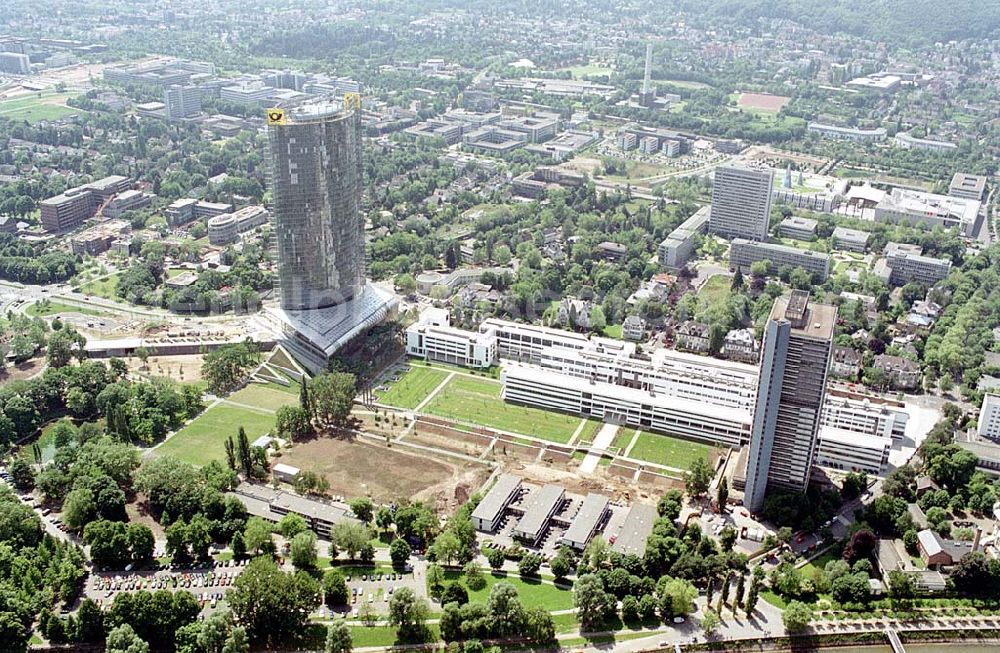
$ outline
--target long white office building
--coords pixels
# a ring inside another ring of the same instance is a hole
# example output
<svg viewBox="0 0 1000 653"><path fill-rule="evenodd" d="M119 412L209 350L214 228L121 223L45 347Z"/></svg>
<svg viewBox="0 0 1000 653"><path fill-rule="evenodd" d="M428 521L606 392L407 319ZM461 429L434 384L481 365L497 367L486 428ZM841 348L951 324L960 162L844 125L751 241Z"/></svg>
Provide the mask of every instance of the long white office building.
<svg viewBox="0 0 1000 653"><path fill-rule="evenodd" d="M828 426L820 426L815 462L818 466L847 471L865 472L871 475L880 475L886 468L893 438L855 432Z"/></svg>
<svg viewBox="0 0 1000 653"><path fill-rule="evenodd" d="M488 368L497 362L497 337L493 330L475 332L451 327L447 309L429 309L422 314L420 320L406 329L406 351L408 355L432 361L474 368Z"/></svg>
<svg viewBox="0 0 1000 653"><path fill-rule="evenodd" d="M503 384L502 396L506 401L591 417L609 422L662 432L736 448L748 441L752 416L751 411L712 404L613 384L582 379L525 365L507 365L501 376Z"/></svg>
<svg viewBox="0 0 1000 653"><path fill-rule="evenodd" d="M478 332L448 327L447 310L426 310L419 322L407 329L407 352L413 356L471 367L486 367L504 360L502 397L509 402L594 418L735 448L745 445L749 439L757 391L759 367L753 365L664 349L646 355L632 343L596 337L550 328L496 319L484 320ZM820 417L822 464L840 469L862 469L874 474L884 465L885 442L902 440L909 416L902 407L881 400L830 392L824 397ZM855 451L844 442L864 442ZM853 434L858 440L850 440L843 433ZM824 446L822 433L829 433Z"/></svg>

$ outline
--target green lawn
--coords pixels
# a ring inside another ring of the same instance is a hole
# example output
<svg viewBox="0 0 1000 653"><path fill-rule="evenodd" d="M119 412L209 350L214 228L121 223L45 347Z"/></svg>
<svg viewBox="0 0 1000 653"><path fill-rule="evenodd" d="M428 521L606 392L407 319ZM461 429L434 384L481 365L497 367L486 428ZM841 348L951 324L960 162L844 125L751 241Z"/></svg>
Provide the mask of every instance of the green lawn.
<svg viewBox="0 0 1000 653"><path fill-rule="evenodd" d="M709 278L698 292L698 296L699 302L703 307L707 307L724 303L731 293L732 278L724 274L718 274Z"/></svg>
<svg viewBox="0 0 1000 653"><path fill-rule="evenodd" d="M625 170L625 174L619 174L607 175L602 178L609 180L609 181L626 182L642 179L659 175L669 171L667 167L659 165L637 161L616 159L616 165L624 162Z"/></svg>
<svg viewBox="0 0 1000 653"><path fill-rule="evenodd" d="M251 384L229 396L227 400L238 403L270 410L276 410L282 406L299 404L297 394L285 391L283 387L276 384Z"/></svg>
<svg viewBox="0 0 1000 653"><path fill-rule="evenodd" d="M478 424L483 426L532 436L546 440L562 443L568 442L580 422L579 417L506 403L500 398L501 384L490 380L455 375L423 410L427 413L438 416Z"/></svg>
<svg viewBox="0 0 1000 653"><path fill-rule="evenodd" d="M42 300L42 301L29 305L25 311L28 315L36 317L46 317L62 313L76 313L93 316L102 316L106 313L90 308L82 307L49 300Z"/></svg>
<svg viewBox="0 0 1000 653"><path fill-rule="evenodd" d="M712 448L708 445L665 435L642 431L630 453L630 457L687 471L693 461L699 458L708 458Z"/></svg>
<svg viewBox="0 0 1000 653"><path fill-rule="evenodd" d="M659 79L657 80L652 80L654 83L667 84L682 88L696 90L711 88L711 85L701 82L685 80L667 79Z"/></svg>
<svg viewBox="0 0 1000 653"><path fill-rule="evenodd" d="M488 571L484 571L483 575L487 582L484 588L476 591L468 590L470 601L475 602L484 602L488 599L491 588L498 582L508 582L516 588L525 607L533 607L540 606L550 611L568 609L573 607L573 594L571 589L558 587L540 580L528 581L521 579L519 575L502 572L498 575ZM458 570L445 570L445 577L448 582L463 579L464 575Z"/></svg>
<svg viewBox="0 0 1000 653"><path fill-rule="evenodd" d="M106 277L88 282L79 287L80 292L84 294L110 299L117 299L116 291L119 274L115 273Z"/></svg>
<svg viewBox="0 0 1000 653"><path fill-rule="evenodd" d="M389 383L390 387L387 391L380 393L378 397L379 403L405 409L414 409L449 375L446 371L425 367L416 366L411 368L403 374L399 381Z"/></svg>
<svg viewBox="0 0 1000 653"><path fill-rule="evenodd" d="M616 448L623 453L631 441L635 433L634 428L628 427L621 427L615 437L611 445L611 448Z"/></svg>
<svg viewBox="0 0 1000 653"><path fill-rule="evenodd" d="M581 430L579 437L579 441L588 442L592 442L600 430L603 425L603 421L592 419L588 419L587 422Z"/></svg>
<svg viewBox="0 0 1000 653"><path fill-rule="evenodd" d="M79 113L76 109L63 106L68 96L64 94L44 93L38 93L7 100L0 101L0 117L19 121L36 122L46 120L54 120Z"/></svg>
<svg viewBox="0 0 1000 653"><path fill-rule="evenodd" d="M244 428L251 442L261 435L268 433L273 429L275 420L274 415L239 407L220 404L207 410L156 449L157 455L171 455L198 466L207 464L213 460L225 461L225 440L230 436L236 436L240 425Z"/></svg>
<svg viewBox="0 0 1000 653"><path fill-rule="evenodd" d="M831 551L827 551L802 567L801 570L806 577L810 578L819 571L821 571L825 569L826 564L832 561L841 559L841 556L837 555Z"/></svg>
<svg viewBox="0 0 1000 653"><path fill-rule="evenodd" d="M623 329L621 324L612 325L606 326L603 332L603 336L610 338L619 339L619 340L623 339Z"/></svg>

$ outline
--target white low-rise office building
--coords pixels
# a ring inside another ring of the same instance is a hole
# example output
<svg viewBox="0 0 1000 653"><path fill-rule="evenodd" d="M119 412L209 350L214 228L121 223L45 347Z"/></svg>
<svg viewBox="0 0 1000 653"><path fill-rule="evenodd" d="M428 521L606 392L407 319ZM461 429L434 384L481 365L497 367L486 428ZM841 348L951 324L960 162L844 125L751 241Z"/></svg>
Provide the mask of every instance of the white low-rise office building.
<svg viewBox="0 0 1000 653"><path fill-rule="evenodd" d="M429 309L423 313L419 322L406 329L406 351L408 355L436 362L440 362L474 368L488 368L497 363L497 339L494 331L475 332L451 327L447 309Z"/></svg>
<svg viewBox="0 0 1000 653"><path fill-rule="evenodd" d="M876 476L882 474L885 469L893 439L869 434L864 434L833 427L821 426L819 432L815 463L822 467L828 467L840 470L862 472Z"/></svg>

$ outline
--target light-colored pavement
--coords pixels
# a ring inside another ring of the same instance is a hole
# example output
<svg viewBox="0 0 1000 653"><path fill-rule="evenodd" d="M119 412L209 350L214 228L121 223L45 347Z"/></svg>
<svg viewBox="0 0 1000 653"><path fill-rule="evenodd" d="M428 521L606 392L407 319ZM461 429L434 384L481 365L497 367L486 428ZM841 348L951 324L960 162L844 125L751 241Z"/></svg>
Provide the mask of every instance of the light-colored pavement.
<svg viewBox="0 0 1000 653"><path fill-rule="evenodd" d="M596 469L603 454L612 443L619 429L616 424L603 424L590 449L579 467L580 474L592 474Z"/></svg>

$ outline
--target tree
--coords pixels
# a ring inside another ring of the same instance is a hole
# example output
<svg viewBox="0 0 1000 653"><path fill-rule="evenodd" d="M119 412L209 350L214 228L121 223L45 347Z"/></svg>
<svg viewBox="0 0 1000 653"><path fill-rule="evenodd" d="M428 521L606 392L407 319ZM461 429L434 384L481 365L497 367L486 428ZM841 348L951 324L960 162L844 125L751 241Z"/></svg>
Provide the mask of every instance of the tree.
<svg viewBox="0 0 1000 653"><path fill-rule="evenodd" d="M63 507L63 520L69 528L78 531L95 518L97 511L92 491L85 489L76 489L67 494Z"/></svg>
<svg viewBox="0 0 1000 653"><path fill-rule="evenodd" d="M524 621L523 634L526 639L535 643L542 644L554 642L556 633L554 621L551 615L547 609L541 606L535 606L525 610L524 615Z"/></svg>
<svg viewBox="0 0 1000 653"><path fill-rule="evenodd" d="M112 629L108 634L106 644L106 653L149 653L149 645L138 636L130 625L126 623Z"/></svg>
<svg viewBox="0 0 1000 653"><path fill-rule="evenodd" d="M310 421L314 418L314 405L309 390L309 382L307 377L303 376L300 381L299 406L306 414Z"/></svg>
<svg viewBox="0 0 1000 653"><path fill-rule="evenodd" d="M596 574L584 574L578 578L574 586L574 605L577 609L577 615L583 630L590 630L603 623L614 612L616 603L615 598L605 590L602 582Z"/></svg>
<svg viewBox="0 0 1000 653"><path fill-rule="evenodd" d="M441 605L447 605L453 603L463 605L469 603L469 598L467 590L461 583L456 581L448 584L445 588L441 595Z"/></svg>
<svg viewBox="0 0 1000 653"><path fill-rule="evenodd" d="M244 532L244 538L246 549L255 555L259 554L269 547L273 548L272 532L270 523L263 519L258 517L251 517L247 522Z"/></svg>
<svg viewBox="0 0 1000 653"><path fill-rule="evenodd" d="M373 520L374 512L374 505L371 499L367 497L359 497L350 501L349 506L356 517L365 524L369 524Z"/></svg>
<svg viewBox="0 0 1000 653"><path fill-rule="evenodd" d="M350 627L346 623L344 619L339 619L328 625L325 646L325 653L351 653L353 647Z"/></svg>
<svg viewBox="0 0 1000 653"><path fill-rule="evenodd" d="M858 560L871 558L877 546L877 539L874 533L870 529L864 528L855 532L851 538L843 553L843 559L852 564Z"/></svg>
<svg viewBox="0 0 1000 653"><path fill-rule="evenodd" d="M319 375L313 379L311 389L312 400L316 413L316 419L326 426L341 426L346 423L351 411L356 391L356 380L353 374L339 372L328 372Z"/></svg>
<svg viewBox="0 0 1000 653"><path fill-rule="evenodd" d="M278 408L275 414L275 430L279 437L294 441L303 439L312 433L313 428L307 412L302 408L298 406L283 406Z"/></svg>
<svg viewBox="0 0 1000 653"><path fill-rule="evenodd" d="M485 547L483 552L491 568L495 570L500 570L503 566L505 558L504 553L501 549L494 547Z"/></svg>
<svg viewBox="0 0 1000 653"><path fill-rule="evenodd" d="M248 653L249 649L249 640L246 629L241 626L234 626L227 637L222 648L222 653Z"/></svg>
<svg viewBox="0 0 1000 653"><path fill-rule="evenodd" d="M589 316L589 324L592 331L599 333L603 332L607 325L607 320L604 312L600 305L595 305L591 310Z"/></svg>
<svg viewBox="0 0 1000 653"><path fill-rule="evenodd" d="M695 497L704 495L708 490L709 486L714 475L714 470L705 458L698 458L693 461L684 476L686 490L689 495Z"/></svg>
<svg viewBox="0 0 1000 653"><path fill-rule="evenodd" d="M426 580L428 591L431 596L436 598L440 597L444 589L445 574L443 568L437 564L431 564L427 566L426 575Z"/></svg>
<svg viewBox="0 0 1000 653"><path fill-rule="evenodd" d="M842 484L841 491L841 496L846 500L851 500L861 495L867 487L867 475L863 473L850 472L845 478Z"/></svg>
<svg viewBox="0 0 1000 653"><path fill-rule="evenodd" d="M35 481L35 475L33 469L26 459L18 457L9 465L9 471L14 487L19 490L24 491L29 491L34 487Z"/></svg>
<svg viewBox="0 0 1000 653"><path fill-rule="evenodd" d="M462 570L465 575L465 583L469 589L475 592L486 587L486 578L483 574L483 570L479 568L479 564L475 560L471 560L465 564Z"/></svg>
<svg viewBox="0 0 1000 653"><path fill-rule="evenodd" d="M331 535L331 542L340 550L345 551L350 559L354 560L370 541L370 536L368 530L364 525L347 522L340 522L333 527Z"/></svg>
<svg viewBox="0 0 1000 653"><path fill-rule="evenodd" d="M726 478L722 478L718 486L717 493L717 501L720 512L725 513L726 511L726 507L729 495L728 483Z"/></svg>
<svg viewBox="0 0 1000 653"><path fill-rule="evenodd" d="M572 573L574 561L572 555L568 550L568 547L563 546L560 550L549 562L549 567L556 579L563 579Z"/></svg>
<svg viewBox="0 0 1000 653"><path fill-rule="evenodd" d="M245 382L252 368L260 363L260 352L256 344L249 340L245 342L221 346L206 353L203 358L202 377L207 382L208 388L213 394L220 395L227 394Z"/></svg>
<svg viewBox="0 0 1000 653"><path fill-rule="evenodd" d="M281 518L277 525L277 531L286 539L291 540L297 535L308 530L308 524L302 516L295 513L288 513Z"/></svg>
<svg viewBox="0 0 1000 653"><path fill-rule="evenodd" d="M80 359L84 358L83 349L86 341L83 336L70 328L66 328L54 332L48 339L47 348L47 359L50 366L54 368L64 367L69 364L73 356Z"/></svg>
<svg viewBox="0 0 1000 653"><path fill-rule="evenodd" d="M701 624L704 634L708 637L713 636L721 624L721 619L716 613L709 610L701 620Z"/></svg>
<svg viewBox="0 0 1000 653"><path fill-rule="evenodd" d="M783 620L786 630L790 633L799 633L805 631L809 626L813 618L813 610L810 605L797 601L791 601L786 607L783 614Z"/></svg>
<svg viewBox="0 0 1000 653"><path fill-rule="evenodd" d="M528 577L537 575L542 563L542 559L539 554L529 553L522 557L518 564L519 574L523 577Z"/></svg>
<svg viewBox="0 0 1000 653"><path fill-rule="evenodd" d="M324 573L322 583L325 603L330 606L346 605L349 597L349 590L343 575L339 570L331 569Z"/></svg>
<svg viewBox="0 0 1000 653"><path fill-rule="evenodd" d="M668 490L661 498L657 505L657 511L660 517L666 518L672 521L676 521L679 517L682 509L683 501L683 494L678 490Z"/></svg>
<svg viewBox="0 0 1000 653"><path fill-rule="evenodd" d="M291 640L306 623L309 613L317 606L320 595L320 584L304 571L291 574L280 571L272 560L258 557L250 563L236 579L226 598L238 622L246 628L251 641L263 642L270 646Z"/></svg>
<svg viewBox="0 0 1000 653"><path fill-rule="evenodd" d="M690 613L697 595L697 590L691 582L678 578L665 577L658 582L657 593L660 599L659 608L661 617L666 620L676 616L682 616Z"/></svg>
<svg viewBox="0 0 1000 653"><path fill-rule="evenodd" d="M290 550L290 555L293 565L298 569L311 569L315 567L317 559L317 539L315 534L311 531L307 530L297 534L291 541Z"/></svg>
<svg viewBox="0 0 1000 653"><path fill-rule="evenodd" d="M425 601L417 597L411 588L404 587L393 593L389 603L389 623L397 628L399 637L405 641L421 641L425 634L425 623L429 613L429 609Z"/></svg>
<svg viewBox="0 0 1000 653"><path fill-rule="evenodd" d="M525 618L524 609L514 585L507 582L498 582L491 589L487 604L487 611L493 634L498 637L513 637L518 635L522 632Z"/></svg>
<svg viewBox="0 0 1000 653"><path fill-rule="evenodd" d="M98 605L92 599L86 598L81 601L77 616L77 626L76 639L81 642L88 643L99 642L104 636L104 632L103 613Z"/></svg>
<svg viewBox="0 0 1000 653"><path fill-rule="evenodd" d="M391 509L387 506L380 506L377 510L375 516L375 523L380 532L385 532L389 531L393 523L394 517Z"/></svg>

